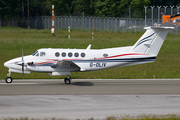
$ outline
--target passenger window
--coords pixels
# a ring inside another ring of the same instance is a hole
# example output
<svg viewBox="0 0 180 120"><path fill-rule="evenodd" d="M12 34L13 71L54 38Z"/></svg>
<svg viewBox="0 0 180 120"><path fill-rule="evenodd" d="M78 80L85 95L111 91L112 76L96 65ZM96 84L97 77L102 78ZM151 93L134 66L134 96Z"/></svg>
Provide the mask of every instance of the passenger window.
<svg viewBox="0 0 180 120"><path fill-rule="evenodd" d="M46 53L44 52L40 52L40 56L42 57L46 55Z"/></svg>
<svg viewBox="0 0 180 120"><path fill-rule="evenodd" d="M85 53L81 53L81 57L85 57Z"/></svg>
<svg viewBox="0 0 180 120"><path fill-rule="evenodd" d="M59 51L58 53L57 51L55 54L56 57L59 57L60 55Z"/></svg>
<svg viewBox="0 0 180 120"><path fill-rule="evenodd" d="M64 51L61 55L63 56L61 57L65 57L66 55L66 53Z"/></svg>
<svg viewBox="0 0 180 120"><path fill-rule="evenodd" d="M79 53L75 53L74 56L77 57L79 56Z"/></svg>
<svg viewBox="0 0 180 120"><path fill-rule="evenodd" d="M69 57L72 57L72 53L70 51L68 54Z"/></svg>

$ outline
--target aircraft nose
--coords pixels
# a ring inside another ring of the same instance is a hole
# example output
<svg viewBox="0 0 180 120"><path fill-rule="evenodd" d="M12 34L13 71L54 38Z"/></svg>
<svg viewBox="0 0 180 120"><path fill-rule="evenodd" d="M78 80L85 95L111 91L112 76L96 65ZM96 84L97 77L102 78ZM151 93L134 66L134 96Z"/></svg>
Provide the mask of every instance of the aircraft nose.
<svg viewBox="0 0 180 120"><path fill-rule="evenodd" d="M8 62L10 61L8 61L4 63L4 66L9 68L10 63Z"/></svg>

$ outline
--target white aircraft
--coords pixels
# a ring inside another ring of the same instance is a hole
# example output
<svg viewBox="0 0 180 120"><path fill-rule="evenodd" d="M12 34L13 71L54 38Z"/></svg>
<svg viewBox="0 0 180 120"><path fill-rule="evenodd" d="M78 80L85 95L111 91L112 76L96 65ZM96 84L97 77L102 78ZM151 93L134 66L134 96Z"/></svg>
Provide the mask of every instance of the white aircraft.
<svg viewBox="0 0 180 120"><path fill-rule="evenodd" d="M43 72L48 73L52 76L57 75L67 75L67 76L64 80L65 84L69 84L71 83L70 74L72 72L79 72L99 70L118 67L134 65L152 62L155 61L155 60L162 45L169 30L170 29L175 29L172 27L145 27L146 31L138 41L132 46L112 48L100 49L91 49L91 45L90 45L85 49L56 49L48 48L40 49L35 52L31 55L25 56L19 57L8 61L4 63L5 67L9 68L9 73L7 78L6 79L6 83L10 83L14 80L10 77L11 73L11 72L24 73L30 74L31 71L36 72Z"/></svg>

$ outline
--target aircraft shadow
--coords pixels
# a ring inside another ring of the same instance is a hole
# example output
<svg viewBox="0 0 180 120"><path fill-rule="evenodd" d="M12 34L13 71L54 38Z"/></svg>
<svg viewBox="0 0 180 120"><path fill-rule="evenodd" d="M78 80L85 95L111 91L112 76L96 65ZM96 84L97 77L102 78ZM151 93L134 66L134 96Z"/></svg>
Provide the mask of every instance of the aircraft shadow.
<svg viewBox="0 0 180 120"><path fill-rule="evenodd" d="M75 82L71 84L74 84L72 85L81 86L91 86L95 85L91 82Z"/></svg>

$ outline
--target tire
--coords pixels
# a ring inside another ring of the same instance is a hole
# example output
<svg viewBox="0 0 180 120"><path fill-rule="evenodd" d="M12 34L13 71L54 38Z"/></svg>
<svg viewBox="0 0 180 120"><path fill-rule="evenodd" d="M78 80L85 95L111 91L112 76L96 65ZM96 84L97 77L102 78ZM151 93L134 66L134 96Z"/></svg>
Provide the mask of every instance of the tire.
<svg viewBox="0 0 180 120"><path fill-rule="evenodd" d="M11 77L7 77L5 81L7 82L5 83L12 83L13 79Z"/></svg>
<svg viewBox="0 0 180 120"><path fill-rule="evenodd" d="M65 84L71 84L71 80L66 78L64 80Z"/></svg>

